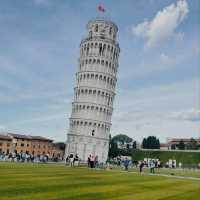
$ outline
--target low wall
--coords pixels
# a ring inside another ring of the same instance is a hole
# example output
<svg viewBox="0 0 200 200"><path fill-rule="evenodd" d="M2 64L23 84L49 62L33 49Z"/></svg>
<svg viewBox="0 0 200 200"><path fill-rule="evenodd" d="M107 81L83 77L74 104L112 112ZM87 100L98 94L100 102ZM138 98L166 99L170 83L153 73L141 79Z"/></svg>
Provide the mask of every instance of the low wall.
<svg viewBox="0 0 200 200"><path fill-rule="evenodd" d="M200 162L200 152L198 151L182 151L162 150L146 150L142 149L144 150L134 150L132 153L132 159L138 161L138 160L142 160L145 158L157 158L162 162L166 163L170 159L176 160L178 164L178 162L180 162L185 165L198 165Z"/></svg>

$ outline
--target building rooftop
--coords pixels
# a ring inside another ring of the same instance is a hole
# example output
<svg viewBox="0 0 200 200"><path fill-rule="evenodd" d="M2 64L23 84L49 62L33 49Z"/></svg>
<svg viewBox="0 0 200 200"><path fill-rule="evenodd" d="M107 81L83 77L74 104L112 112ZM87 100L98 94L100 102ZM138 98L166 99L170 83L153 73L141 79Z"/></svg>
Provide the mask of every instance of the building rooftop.
<svg viewBox="0 0 200 200"><path fill-rule="evenodd" d="M29 139L30 141L31 137L32 136L27 135L17 134L12 133L8 133L7 135L13 137L13 138L22 139Z"/></svg>
<svg viewBox="0 0 200 200"><path fill-rule="evenodd" d="M0 134L0 140L7 140L11 141L13 139L7 135L5 135L1 133Z"/></svg>
<svg viewBox="0 0 200 200"><path fill-rule="evenodd" d="M108 19L101 17L102 18L97 17L99 18L92 19L88 21L87 28L89 24L92 23L92 24L95 23L103 23L110 24L115 27L116 31L118 31L118 27L117 26L114 22L109 19Z"/></svg>
<svg viewBox="0 0 200 200"><path fill-rule="evenodd" d="M178 142L182 140L183 141L188 141L189 142L192 138L172 138L168 138L168 142L174 142L178 141ZM197 141L200 141L200 138L194 138L193 139Z"/></svg>
<svg viewBox="0 0 200 200"><path fill-rule="evenodd" d="M50 139L40 136L34 136L21 134L11 133L0 133L0 139L3 138L12 140L10 139L14 138L19 139L34 140L50 141L51 142L54 140Z"/></svg>
<svg viewBox="0 0 200 200"><path fill-rule="evenodd" d="M166 143L160 143L160 147L167 147L170 146Z"/></svg>
<svg viewBox="0 0 200 200"><path fill-rule="evenodd" d="M40 136L30 136L32 140L39 140L48 141L52 141L54 140L50 139Z"/></svg>

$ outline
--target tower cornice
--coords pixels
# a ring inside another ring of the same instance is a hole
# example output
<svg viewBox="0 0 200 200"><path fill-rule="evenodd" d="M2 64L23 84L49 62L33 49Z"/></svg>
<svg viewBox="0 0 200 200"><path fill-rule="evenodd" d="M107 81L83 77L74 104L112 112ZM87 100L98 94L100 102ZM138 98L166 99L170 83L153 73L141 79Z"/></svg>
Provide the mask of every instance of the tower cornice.
<svg viewBox="0 0 200 200"><path fill-rule="evenodd" d="M112 90L110 90L102 88L95 87L89 86L78 86L74 87L74 91L75 90L78 88L82 89L83 88L88 89L92 89L101 90L111 93L115 96L116 93Z"/></svg>
<svg viewBox="0 0 200 200"><path fill-rule="evenodd" d="M73 120L77 120L90 121L101 123L104 123L110 126L113 124L110 122L99 120L97 120L89 118L83 118L85 119L81 118L77 118L71 117L68 119Z"/></svg>

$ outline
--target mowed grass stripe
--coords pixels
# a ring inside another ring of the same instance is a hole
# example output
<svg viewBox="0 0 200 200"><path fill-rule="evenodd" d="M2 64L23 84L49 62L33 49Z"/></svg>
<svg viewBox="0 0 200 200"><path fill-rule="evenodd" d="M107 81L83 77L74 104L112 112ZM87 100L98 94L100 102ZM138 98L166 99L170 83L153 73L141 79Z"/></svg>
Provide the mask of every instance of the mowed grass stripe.
<svg viewBox="0 0 200 200"><path fill-rule="evenodd" d="M132 199L134 195L134 199L142 199L146 197L147 199L147 188L137 187L139 185L129 185L128 187L125 185L117 185L117 188L115 188L116 184L110 188L106 188L108 187L106 186L95 188L94 186L90 186L90 189L86 186L78 189L79 193L77 193L77 188L71 189L70 187L70 194L68 191L69 187L66 191L61 190L64 188L60 188L58 191L57 189L52 193L53 192L48 192L40 193L38 197L38 195L34 196L36 199L36 197L40 199L49 197L50 199L49 195L55 196L54 192L58 193L56 195L58 199L62 198L62 196L65 196L65 198L71 199L75 198L79 199L87 199L86 197L90 198L89 199L94 197L95 196L99 199L105 199L109 197L110 198L114 197L117 198L123 194L124 195L128 197L132 196L131 200ZM153 198L157 196L158 192L158 191L150 187L148 187L148 199L152 197ZM173 195L177 195L177 188L174 188L173 194L172 191L169 196L167 192L168 191L160 193L159 198L164 197L168 197ZM19 197L26 199L31 196L31 194L27 194L27 195ZM184 190L186 188L180 187L181 191L182 189ZM179 194L183 193L179 190ZM189 185L185 186L188 187L188 186ZM134 186L134 191L133 189ZM126 195L129 194L128 196ZM131 198L126 198L129 199Z"/></svg>
<svg viewBox="0 0 200 200"><path fill-rule="evenodd" d="M125 199L129 200L134 199L138 200L151 198L155 200L162 199L194 199L200 195L200 182L197 181L181 180L171 178L159 177L153 177L130 173L125 173L109 171L95 171L82 168L69 168L64 166L56 165L25 164L4 163L0 163L0 200L30 200L34 199L39 200L57 200L68 199L73 200L106 199Z"/></svg>

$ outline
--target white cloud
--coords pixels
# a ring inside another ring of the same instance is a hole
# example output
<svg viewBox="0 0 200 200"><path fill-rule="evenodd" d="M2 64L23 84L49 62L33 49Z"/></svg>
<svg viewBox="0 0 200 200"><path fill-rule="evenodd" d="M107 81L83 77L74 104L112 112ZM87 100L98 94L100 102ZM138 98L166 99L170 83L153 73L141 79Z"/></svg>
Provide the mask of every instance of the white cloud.
<svg viewBox="0 0 200 200"><path fill-rule="evenodd" d="M141 62L137 64L137 66L127 68L126 70L121 70L120 73L119 80L126 80L132 78L138 78L151 77L153 74L167 70L175 68L179 68L181 62L182 64L185 58L186 59L188 56L183 57L183 55L169 55L165 53L161 53L160 55L153 57L150 60L149 58L139 61Z"/></svg>
<svg viewBox="0 0 200 200"><path fill-rule="evenodd" d="M200 108L199 110L197 109L192 109L188 110L176 112L171 113L171 118L174 119L179 120L194 121L200 121Z"/></svg>
<svg viewBox="0 0 200 200"><path fill-rule="evenodd" d="M174 137L172 136L181 137L199 137L199 124L195 122L197 122L200 109L195 110L191 108L198 108L199 103L198 94L198 87L196 83L197 79L190 80L186 80L169 84L158 85L150 87L143 88L139 90L122 90L117 93L114 109L112 124L112 134L123 133L127 134L137 140L141 141L143 137L150 135L154 135L158 137L163 141L168 137ZM175 117L179 117L179 120L175 119ZM180 115L182 116L182 120L180 119Z"/></svg>
<svg viewBox="0 0 200 200"><path fill-rule="evenodd" d="M184 33L180 32L176 34L175 33L175 37L176 41L183 41L184 37Z"/></svg>
<svg viewBox="0 0 200 200"><path fill-rule="evenodd" d="M53 121L59 119L66 118L66 114L63 112L64 113L55 114L51 114L43 116L40 116L28 119L25 119L21 121L19 121L16 123L14 124L20 125L27 124L31 124L35 123L36 124L46 122Z"/></svg>
<svg viewBox="0 0 200 200"><path fill-rule="evenodd" d="M174 60L170 57L164 53L161 53L160 58L161 64L170 65L174 63Z"/></svg>
<svg viewBox="0 0 200 200"><path fill-rule="evenodd" d="M0 124L0 131L4 131L6 128L5 126Z"/></svg>
<svg viewBox="0 0 200 200"><path fill-rule="evenodd" d="M144 38L146 41L146 47L154 47L174 36L174 37L178 37L179 39L183 38L183 34L181 33L176 33L175 31L176 29L185 18L186 17L188 12L189 12L188 5L186 0L179 0L176 4L172 4L166 7L161 11L159 11L151 21L146 20L142 23L141 23L136 26L134 26L132 30L134 35Z"/></svg>

